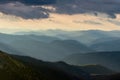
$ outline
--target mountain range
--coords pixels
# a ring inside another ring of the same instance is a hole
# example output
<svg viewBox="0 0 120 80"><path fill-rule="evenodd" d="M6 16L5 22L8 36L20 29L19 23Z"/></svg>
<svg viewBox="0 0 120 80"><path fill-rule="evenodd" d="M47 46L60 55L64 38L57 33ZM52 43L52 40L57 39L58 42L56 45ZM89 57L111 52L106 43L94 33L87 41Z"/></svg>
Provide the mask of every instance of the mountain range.
<svg viewBox="0 0 120 80"><path fill-rule="evenodd" d="M96 75L110 75L117 74L117 73L105 67L98 65L79 66L70 65L60 61L61 62L46 62L32 58L32 57L23 56L13 55L8 54L1 51L0 52L0 75L1 73L0 78L3 80L17 80L15 79L20 80L94 80L93 77L95 78L98 76L95 76ZM90 74L94 74L95 75L93 76ZM98 78L97 80L99 80ZM102 72L103 71L105 72Z"/></svg>
<svg viewBox="0 0 120 80"><path fill-rule="evenodd" d="M44 35L42 34L49 36L56 37L62 40L75 40L85 45L95 51L120 51L119 48L120 48L119 43L120 38L119 34L120 36L120 31L106 31L96 30L80 31L71 31L55 30L48 30L46 31L29 32L25 32L19 33L21 32L14 33L20 35L25 35L23 34L27 35L29 34L40 35ZM114 47L114 48L112 47L113 45Z"/></svg>
<svg viewBox="0 0 120 80"><path fill-rule="evenodd" d="M109 76L114 76L112 77L111 78L118 78L119 80L119 77L113 77L118 75L120 74L115 74L120 71L119 67L120 67L119 61L120 53L119 51L106 51L107 49L103 52L99 52L100 49L95 49L98 47L93 47L94 44L99 44L97 43L105 42L109 44L109 41L113 41L116 40L115 42L119 41L119 36L115 35L120 33L118 32L106 32L102 33L101 31L90 31L83 33L85 32L72 32L75 34L79 36L80 35L84 36L85 33L86 36L86 33L95 38L91 42L89 45L87 45L72 37L70 36L73 36L68 33L70 32L62 31L65 33L61 33L61 30L57 35L57 37L54 32L49 35L38 35L29 33L25 34L0 34L0 50L4 51L5 52L1 52L1 69L0 73L3 80L7 80L8 78L12 80L16 80L16 78L18 78L24 80L39 80L39 79L46 80L52 79L53 80L80 80L94 80L92 79L99 80L99 79L103 80L107 79L106 80L110 78ZM64 36L62 38L61 34L67 34ZM85 40L86 39L88 38L88 42L91 38L86 37ZM55 61L54 62L45 62L44 61ZM28 75L20 75L24 73ZM96 36L99 34L101 37ZM3 53L6 52L10 54ZM81 33L82 34L77 34L77 33ZM27 57L27 56L31 56L32 57ZM57 74L55 76L54 72L55 73ZM100 77L104 78L105 79L100 79L102 78ZM50 35L54 34L54 36ZM117 49L115 45L114 47ZM7 69L8 71L9 73L7 73ZM105 35L104 36L104 37L101 36ZM13 74L11 74L12 71ZM45 60L43 61L40 60ZM8 76L10 77L5 77ZM31 75L30 79L29 78ZM66 39L65 38L66 35Z"/></svg>
<svg viewBox="0 0 120 80"><path fill-rule="evenodd" d="M112 39L111 41L108 37L109 40L105 39L107 40L102 40L99 42L95 41L97 42L93 44L89 47L92 47L94 50L99 51L120 51L120 39L118 38L119 39L112 38Z"/></svg>
<svg viewBox="0 0 120 80"><path fill-rule="evenodd" d="M95 51L85 45L75 40L65 40L55 37L48 36L32 35L12 35L4 34L0 34L0 50L13 54L22 55L26 55L31 56L35 58L40 59L47 61L58 61L65 57L63 56L68 56L68 55L81 52L86 53L84 52L88 52Z"/></svg>
<svg viewBox="0 0 120 80"><path fill-rule="evenodd" d="M64 61L70 64L77 65L89 65L87 64L91 65L89 64L95 64L102 65L111 69L119 72L120 70L119 66L120 67L119 61L120 59L120 52L92 52L94 53L89 53L83 54L79 53L71 55L67 56L69 57L64 58Z"/></svg>
<svg viewBox="0 0 120 80"><path fill-rule="evenodd" d="M58 30L49 30L41 31L43 30L39 31L35 31L23 32L17 32L14 34L21 35L26 35L30 34L39 35L45 35L55 37L62 39L65 39L76 40L84 44L89 45L93 44L94 43L98 40L101 41L101 40L105 40L108 39L106 40L113 39L119 39L120 38L119 34L120 36L120 31L116 31L112 30L114 31L109 31L95 30L85 30L81 31L83 30L79 31L80 30L76 31L72 31Z"/></svg>
<svg viewBox="0 0 120 80"><path fill-rule="evenodd" d="M101 31L97 30L81 31L71 31L53 30L47 30L49 31L29 32L21 32L13 34L0 34L0 45L1 43L0 49L3 51L14 54L21 55L26 55L31 56L35 58L40 59L47 61L57 61L61 60L65 57L73 54L80 53L98 52L103 51L120 51L119 48L120 48L119 43L120 38L119 36L120 32L118 31Z"/></svg>
<svg viewBox="0 0 120 80"><path fill-rule="evenodd" d="M62 66L62 64L54 63L43 62L39 60L33 59L29 57L22 57L7 55L6 53L2 52L0 52L0 79L5 80L17 80L15 79L20 80L62 80L60 79L65 80L83 80L83 78L87 78L84 80L91 80L88 78L89 76L90 75L77 68L75 68L71 66L67 65L63 65L63 69ZM80 73L78 73L74 71L78 71ZM34 62L31 62L32 61Z"/></svg>

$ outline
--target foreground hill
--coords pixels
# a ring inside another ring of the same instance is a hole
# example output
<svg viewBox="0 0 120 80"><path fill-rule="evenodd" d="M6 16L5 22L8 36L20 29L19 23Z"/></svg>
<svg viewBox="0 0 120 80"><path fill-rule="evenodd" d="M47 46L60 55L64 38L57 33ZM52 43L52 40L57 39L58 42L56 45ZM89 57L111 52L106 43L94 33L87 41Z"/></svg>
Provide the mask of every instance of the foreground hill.
<svg viewBox="0 0 120 80"><path fill-rule="evenodd" d="M106 75L111 74L117 73L116 72L110 69L100 65L92 65L78 66L70 65L64 62L60 61L61 62L52 63L46 62L46 63L39 60L34 59L30 57L20 56L11 55L14 57L23 62L25 62L25 64L30 64L31 66L31 62L34 66L35 67L36 65L37 68L40 67L47 65L49 67L53 67L51 68L57 69L55 67L64 69L65 71L67 70L68 67L69 69L70 70L66 72L68 72L72 73L71 72L70 68L71 66L71 69L75 71L79 74L79 71L81 71L77 69L80 69L85 72L89 73L90 74L99 75L103 74L101 75L105 75L108 74ZM41 65L41 63L43 64L45 65Z"/></svg>
<svg viewBox="0 0 120 80"><path fill-rule="evenodd" d="M31 68L26 66L20 62L14 59L8 55L2 52L0 52L0 79L3 80L38 80L40 78L38 74L35 73L37 72L34 72Z"/></svg>
<svg viewBox="0 0 120 80"><path fill-rule="evenodd" d="M102 65L111 69L118 71L120 71L120 62L119 64L120 58L120 52L96 52L94 53L81 54L81 53L71 55L65 58L64 61L70 64L79 65L85 65L88 64L86 65L93 64L97 64Z"/></svg>
<svg viewBox="0 0 120 80"><path fill-rule="evenodd" d="M91 80L89 74L76 67L68 65L62 62L57 63L43 62L39 60L34 59L29 57L17 56L9 55L3 52L0 52L0 79L3 80Z"/></svg>
<svg viewBox="0 0 120 80"><path fill-rule="evenodd" d="M53 63L49 62L44 62L40 60L35 59L30 57L25 56L9 55L5 53L0 51L0 79L5 80L98 80L102 78L98 78L100 77L95 75L102 75L104 76L109 75L116 73L116 72L113 71L109 69L99 65L95 65L81 66L77 66L69 65L63 62L57 62ZM108 77L109 76L105 77L108 78L105 80L109 80L109 79ZM94 74L94 76L89 75L91 74ZM111 79L110 80L113 80L115 79ZM113 77L116 78L118 77Z"/></svg>

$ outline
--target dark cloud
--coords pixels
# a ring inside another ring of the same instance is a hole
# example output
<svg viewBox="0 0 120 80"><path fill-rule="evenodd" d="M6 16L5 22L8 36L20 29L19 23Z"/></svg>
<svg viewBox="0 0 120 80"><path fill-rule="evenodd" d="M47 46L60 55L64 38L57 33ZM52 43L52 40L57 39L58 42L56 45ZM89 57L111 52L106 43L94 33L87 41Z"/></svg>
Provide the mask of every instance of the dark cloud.
<svg viewBox="0 0 120 80"><path fill-rule="evenodd" d="M50 10L46 9L41 7L41 5L49 5L54 4L56 0L0 0L0 12L1 12L5 14L13 15L21 17L25 19L35 19L44 18L48 18L49 16L49 14ZM35 6L39 6L40 7L35 7Z"/></svg>
<svg viewBox="0 0 120 80"><path fill-rule="evenodd" d="M5 14L13 15L21 17L25 19L35 19L44 18L48 18L49 16L48 10L41 7L27 6L21 3L17 2L16 3L12 3L2 4L0 6L0 11Z"/></svg>
<svg viewBox="0 0 120 80"><path fill-rule="evenodd" d="M5 3L16 2L20 2L27 5L42 5L49 4L53 4L57 1L55 0L0 0L0 3L3 3L1 4Z"/></svg>
<svg viewBox="0 0 120 80"><path fill-rule="evenodd" d="M58 13L59 13L63 14L61 13L69 14L74 14L87 13L91 13L91 12L95 13L96 17L97 16L97 12L105 13L111 16L108 17L115 18L116 17L115 14L120 13L120 1L118 0L57 0L57 4L55 5L56 9L57 14Z"/></svg>
<svg viewBox="0 0 120 80"><path fill-rule="evenodd" d="M110 18L115 18L117 13L118 15L120 12L120 1L118 0L0 0L0 12L2 12L6 14L18 16L26 19L34 19L43 18L47 18L49 17L49 13L52 12L58 13L61 14L68 14L70 15L75 14L90 13L94 13L97 17L99 12L101 13L105 13L108 14ZM48 4L54 7L55 8L57 9L54 11L41 7L41 5L48 5ZM40 7L35 7L38 6Z"/></svg>

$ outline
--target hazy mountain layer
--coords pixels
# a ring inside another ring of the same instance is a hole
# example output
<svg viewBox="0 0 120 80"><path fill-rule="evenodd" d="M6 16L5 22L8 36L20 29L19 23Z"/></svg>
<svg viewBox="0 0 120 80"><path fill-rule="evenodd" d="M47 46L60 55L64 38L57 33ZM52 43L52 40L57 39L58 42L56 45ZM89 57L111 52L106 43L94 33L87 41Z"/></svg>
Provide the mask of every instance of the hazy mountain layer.
<svg viewBox="0 0 120 80"><path fill-rule="evenodd" d="M111 41L110 39L108 40L104 40L100 42L97 42L91 45L91 49L92 48L97 51L120 51L120 39L115 39L114 37Z"/></svg>
<svg viewBox="0 0 120 80"><path fill-rule="evenodd" d="M97 30L93 30L79 31L71 31L57 30L48 30L44 31L37 31L23 32L18 32L14 34L22 34L20 35L27 34L31 34L40 35L44 35L42 34L49 36L57 37L61 39L65 39L76 40L87 45L91 45L98 42L107 40L111 39L109 40L114 39L112 40L117 39L119 39L120 38L119 34L120 36L120 31L107 31Z"/></svg>
<svg viewBox="0 0 120 80"><path fill-rule="evenodd" d="M70 64L79 65L84 65L93 64L97 64L102 65L114 70L119 71L120 71L120 67L119 69L120 65L119 63L120 57L120 52L92 52L94 53L90 53L84 54L79 53L71 55L70 55L64 59L64 61Z"/></svg>
<svg viewBox="0 0 120 80"><path fill-rule="evenodd" d="M82 53L89 52L93 51L93 50L81 43L75 40L62 40L56 37L47 36L33 35L27 34L29 35L14 35L0 34L0 41L1 45L0 46L0 50L13 54L22 55L26 55L34 57L39 59L52 61L56 61L60 60L64 57L72 54L82 52Z"/></svg>

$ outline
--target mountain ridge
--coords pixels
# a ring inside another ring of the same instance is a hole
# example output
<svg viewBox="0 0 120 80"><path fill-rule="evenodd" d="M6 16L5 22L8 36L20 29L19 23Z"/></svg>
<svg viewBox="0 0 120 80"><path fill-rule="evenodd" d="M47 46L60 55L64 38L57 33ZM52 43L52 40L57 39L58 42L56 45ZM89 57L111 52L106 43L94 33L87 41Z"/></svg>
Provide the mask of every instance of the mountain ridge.
<svg viewBox="0 0 120 80"><path fill-rule="evenodd" d="M67 63L75 65L80 65L78 66L83 65L85 65L88 64L86 65L90 64L88 65L93 64L97 64L107 67L111 69L119 72L120 71L119 66L120 66L119 62L120 52L118 51L114 52L110 51L112 52L96 52L83 54L79 53L71 55L63 59L63 61L67 62Z"/></svg>

